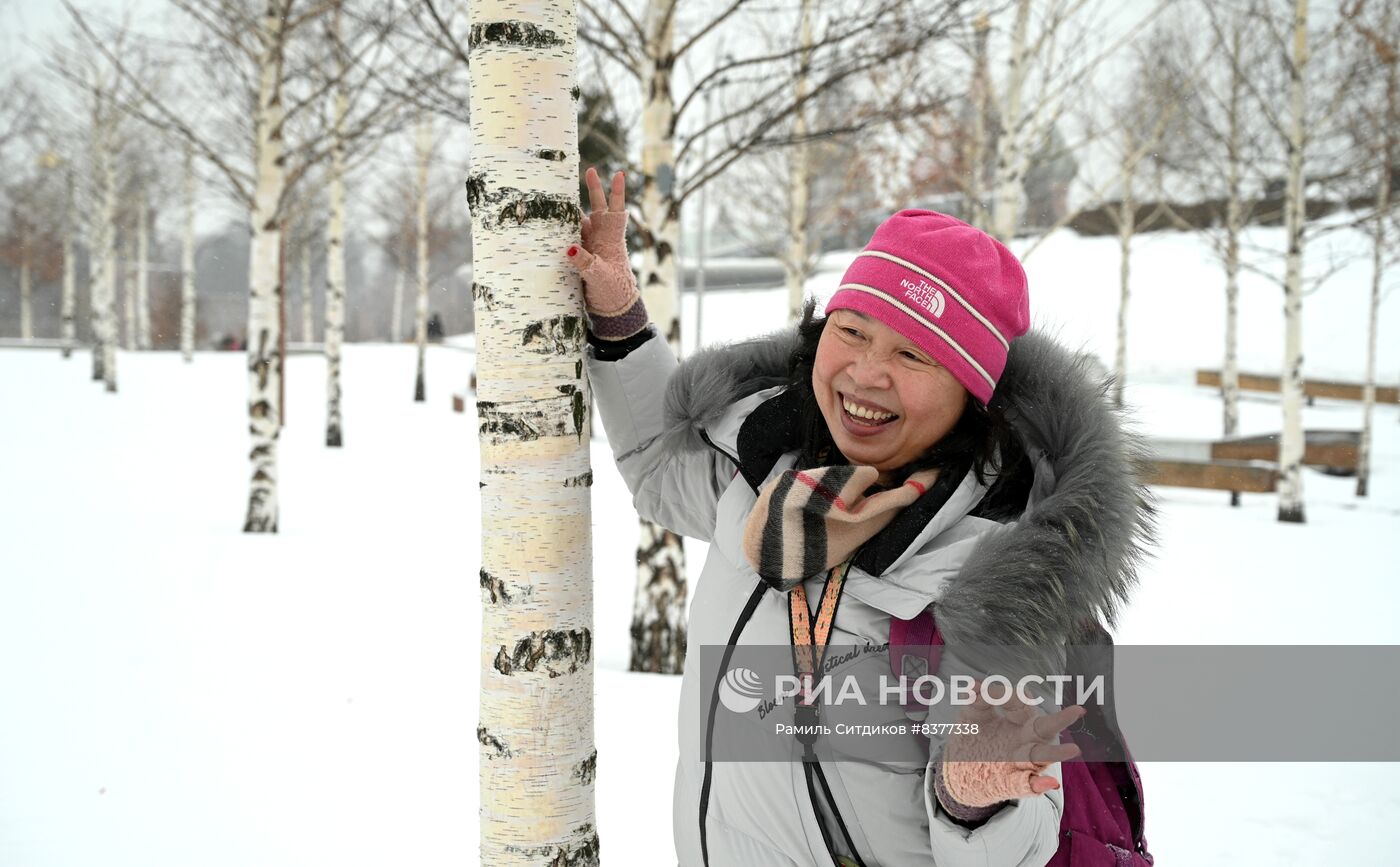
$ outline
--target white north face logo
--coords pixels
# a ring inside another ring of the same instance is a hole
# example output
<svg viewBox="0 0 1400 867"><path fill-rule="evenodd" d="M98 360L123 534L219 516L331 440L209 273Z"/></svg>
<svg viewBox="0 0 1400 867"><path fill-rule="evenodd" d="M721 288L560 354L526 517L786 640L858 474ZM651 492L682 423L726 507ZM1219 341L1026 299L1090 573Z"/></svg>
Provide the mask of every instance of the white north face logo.
<svg viewBox="0 0 1400 867"><path fill-rule="evenodd" d="M939 289L922 280L916 282L906 279L901 281L901 286L908 291L908 299L928 310L936 318L941 318L945 305L945 297Z"/></svg>

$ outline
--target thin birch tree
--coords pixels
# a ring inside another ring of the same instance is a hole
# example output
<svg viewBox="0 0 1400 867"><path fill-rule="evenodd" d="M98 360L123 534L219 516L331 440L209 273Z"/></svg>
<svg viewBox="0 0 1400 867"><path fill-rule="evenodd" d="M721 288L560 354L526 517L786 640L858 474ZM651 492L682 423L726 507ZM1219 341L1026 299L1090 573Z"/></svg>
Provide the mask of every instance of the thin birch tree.
<svg viewBox="0 0 1400 867"><path fill-rule="evenodd" d="M180 341L182 357L186 363L192 362L196 336L197 317L195 283L195 201L197 189L194 149L190 143L184 142L183 178L184 216L182 240Z"/></svg>
<svg viewBox="0 0 1400 867"><path fill-rule="evenodd" d="M33 340L34 334L33 324L32 259L33 225L27 212L30 202L21 200L13 215L17 237L17 252L19 276L20 320L20 335L22 340L28 341Z"/></svg>
<svg viewBox="0 0 1400 867"><path fill-rule="evenodd" d="M800 51L795 82L795 100L797 104L793 121L793 137L797 142L792 146L788 222L789 242L787 255L783 258L788 298L788 321L800 321L806 280L810 273L806 266L812 255L807 231L810 193L810 170L807 116L807 93L810 87L810 62L813 39L814 0L801 0L798 33Z"/></svg>
<svg viewBox="0 0 1400 867"><path fill-rule="evenodd" d="M583 370L584 315L578 279L566 266L561 251L578 240L581 215L577 199L575 15L573 2L516 3L511 0L484 0L470 5L470 109L473 155L467 186L472 222L478 362L483 623L479 741L481 776L480 863L494 865L598 865L600 847L593 802L597 757L593 737L592 606L588 428L589 386Z"/></svg>
<svg viewBox="0 0 1400 867"><path fill-rule="evenodd" d="M77 317L76 256L77 244L75 224L76 207L75 203L76 189L72 160L55 155L64 174L65 192L64 196L62 229L63 259L62 293L60 302L62 358L70 358L77 341Z"/></svg>
<svg viewBox="0 0 1400 867"><path fill-rule="evenodd" d="M135 224L135 255L133 265L135 272L135 303L136 311L135 334L136 348L143 351L151 348L150 326L149 267L150 233L151 214L149 193L143 175L134 214Z"/></svg>
<svg viewBox="0 0 1400 867"><path fill-rule="evenodd" d="M120 335L117 288L120 271L118 247L118 225L121 215L120 201L126 184L127 148L133 136L133 125L123 108L132 90L122 70L129 66L139 77L149 77L150 67L144 52L132 41L128 24L123 20L105 34L101 51L93 52L89 33L75 22L69 36L52 44L45 66L61 85L53 91L48 104L57 115L67 111L74 133L55 143L55 156L66 163L73 186L75 207L80 215L71 231L84 237L89 259L88 288L93 346L92 380L103 382L106 392L117 392L116 348Z"/></svg>
<svg viewBox="0 0 1400 867"><path fill-rule="evenodd" d="M1280 472L1278 518L1280 522L1305 523L1302 469L1305 441L1302 423L1303 386L1302 318L1304 233L1306 180L1304 170L1305 124L1305 82L1308 64L1308 0L1295 0L1292 31L1292 49L1288 57L1289 97L1285 210L1286 246L1284 296L1285 335L1281 380L1283 423L1279 443Z"/></svg>
<svg viewBox="0 0 1400 867"><path fill-rule="evenodd" d="M98 203L88 223L92 320L94 339L92 379L103 381L107 393L117 392L116 363L117 319L116 311L118 179L117 174L118 124L120 119L113 92L109 88L108 79L99 71L94 71L91 117L93 185Z"/></svg>
<svg viewBox="0 0 1400 867"><path fill-rule="evenodd" d="M416 292L415 315L416 369L414 400L419 403L426 399L425 384L430 262L429 233L429 171L434 148L432 124L425 114L419 121L416 133L415 152L417 171L416 201Z"/></svg>
<svg viewBox="0 0 1400 867"><path fill-rule="evenodd" d="M341 410L341 361L345 324L345 192L346 152L345 131L349 110L349 61L342 31L343 3L335 2L329 16L328 39L335 67L332 91L331 152L329 168L329 211L326 235L326 279L324 346L327 373L326 446L339 448L344 444ZM303 283L303 293L308 284Z"/></svg>

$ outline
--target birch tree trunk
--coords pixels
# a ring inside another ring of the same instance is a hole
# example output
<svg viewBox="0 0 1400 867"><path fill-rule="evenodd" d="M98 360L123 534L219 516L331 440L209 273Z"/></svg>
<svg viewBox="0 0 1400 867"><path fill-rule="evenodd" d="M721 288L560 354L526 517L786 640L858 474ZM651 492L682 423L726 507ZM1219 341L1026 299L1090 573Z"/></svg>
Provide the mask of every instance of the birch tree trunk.
<svg viewBox="0 0 1400 867"><path fill-rule="evenodd" d="M136 335L136 281L132 265L137 256L136 250L137 244L134 235L129 235L125 238L126 250L124 266L120 272L123 303L123 348L128 351L133 351L137 348Z"/></svg>
<svg viewBox="0 0 1400 867"><path fill-rule="evenodd" d="M1285 214L1287 245L1285 265L1285 344L1281 382L1283 422L1279 450L1280 480L1279 521L1301 523L1305 521L1301 467L1304 450L1304 433L1302 423L1303 386L1302 361L1302 280L1305 210L1304 143L1304 79L1308 62L1307 47L1308 0L1296 0L1292 58L1289 65L1290 87L1290 120Z"/></svg>
<svg viewBox="0 0 1400 867"><path fill-rule="evenodd" d="M314 342L313 309L313 286L311 276L311 258L310 251L305 245L298 255L301 302L301 327L302 341L307 344Z"/></svg>
<svg viewBox="0 0 1400 867"><path fill-rule="evenodd" d="M20 230L20 266L19 270L20 290L20 314L21 336L22 340L33 340L33 311L31 271L29 249L29 239L27 227L22 224Z"/></svg>
<svg viewBox="0 0 1400 867"><path fill-rule="evenodd" d="M1243 227L1243 209L1241 183L1242 161L1242 132L1240 118L1240 101L1245 83L1242 62L1242 27L1237 18L1232 25L1231 76L1227 124L1227 196L1225 222L1226 237L1225 274L1226 315L1225 320L1225 346L1221 382L1224 437L1232 437L1239 433L1239 400L1240 396L1238 352L1239 305L1240 240ZM1231 506L1240 506L1240 492L1231 491Z"/></svg>
<svg viewBox="0 0 1400 867"><path fill-rule="evenodd" d="M138 206L138 221L136 239L136 344L138 349L147 351L151 348L148 268L149 246L149 206L143 194L142 198Z"/></svg>
<svg viewBox="0 0 1400 867"><path fill-rule="evenodd" d="M1381 60L1386 63L1385 105L1383 110L1384 128L1375 207L1375 220L1373 228L1373 271L1368 313L1366 370L1363 395L1363 421L1359 446L1356 496L1368 497L1373 441L1373 419L1375 402L1379 306L1385 265L1386 222L1391 206L1391 176L1395 158L1396 125L1400 120L1397 116L1397 63L1395 52L1395 43L1391 41L1389 54ZM1391 25L1391 7L1386 5L1381 32L1393 39Z"/></svg>
<svg viewBox="0 0 1400 867"><path fill-rule="evenodd" d="M98 110L94 116L95 146L94 160L101 200L100 213L91 225L93 269L90 279L93 295L93 323L95 336L93 378L103 380L107 393L117 392L116 367L116 343L118 335L116 305L117 256L116 237L117 205L117 188L114 120Z"/></svg>
<svg viewBox="0 0 1400 867"><path fill-rule="evenodd" d="M76 343L76 287L74 209L74 183L71 165L66 168L66 191L64 212L61 317L62 357L69 358Z"/></svg>
<svg viewBox="0 0 1400 867"><path fill-rule="evenodd" d="M678 296L678 271L674 255L679 235L674 158L675 107L671 89L674 17L678 0L654 0L648 4L645 26L647 39L645 76L647 96L643 111L642 170L642 250L641 291L651 319L678 355L681 349ZM688 591L681 537L649 521L639 520L638 572L631 629L631 670L678 674L683 670L686 645L685 603Z"/></svg>
<svg viewBox="0 0 1400 867"><path fill-rule="evenodd" d="M985 232L988 228L988 216L985 198L985 168L987 148L987 125L990 101L990 81L987 57L987 45L991 22L985 12L978 15L974 24L974 73L971 91L973 128L968 144L966 161L969 174L967 189L969 223Z"/></svg>
<svg viewBox="0 0 1400 867"><path fill-rule="evenodd" d="M280 393L283 370L279 352L282 287L280 269L281 226L280 211L285 182L282 147L283 106L281 94L286 4L277 0L266 0L259 35L259 76L256 124L256 185L251 220L253 239L250 255L250 296L247 335L249 382L248 402L251 440L251 478L244 532L278 532L277 464L277 441L280 430Z"/></svg>
<svg viewBox="0 0 1400 867"><path fill-rule="evenodd" d="M414 401L421 402L425 400L425 367L427 336L429 268L428 179L432 140L432 128L425 117L419 123L417 133L418 186L417 191L417 296L415 316L415 330L417 349L417 367L414 396Z"/></svg>
<svg viewBox="0 0 1400 867"><path fill-rule="evenodd" d="M1022 101L1028 65L1027 33L1031 9L1031 0L1018 0L1010 50L1009 71L1001 118L1002 130L997 139L997 157L991 233L1004 242L1013 238L1020 222L1024 179L1028 170L1030 145L1025 134Z"/></svg>
<svg viewBox="0 0 1400 867"><path fill-rule="evenodd" d="M333 40L339 61L338 80L333 99L333 135L328 197L330 210L326 236L327 252L326 269L327 273L324 336L324 344L327 368L326 446L342 447L341 386L341 358L345 313L345 251L344 247L345 185L344 181L345 161L344 125L348 107L348 96L345 88L346 64L340 40L341 36L340 6L336 5L332 13Z"/></svg>
<svg viewBox="0 0 1400 867"><path fill-rule="evenodd" d="M798 322L801 317L808 269L809 247L808 233L809 211L810 168L808 145L801 140L808 134L806 107L803 103L810 90L809 69L812 44L812 0L802 0L800 13L799 36L799 66L795 88L795 100L798 104L793 122L793 138L797 140L791 151L791 171L789 189L789 252L783 263L788 293L788 322Z"/></svg>
<svg viewBox="0 0 1400 867"><path fill-rule="evenodd" d="M1120 248L1120 300L1117 323L1113 395L1115 406L1122 407L1126 377L1126 352L1128 313L1130 298L1130 270L1132 241L1135 230L1135 207L1133 193L1134 167L1125 161L1121 173L1123 193L1119 208L1118 224Z"/></svg>
<svg viewBox="0 0 1400 867"><path fill-rule="evenodd" d="M472 223L478 363L482 567L479 575L483 604L480 721L480 863L492 865L599 865L594 797L591 538L588 409L591 397L582 361L585 325L580 285L561 252L579 239L577 108L574 100L576 5L558 0L480 0L469 5L472 167L467 186Z"/></svg>
<svg viewBox="0 0 1400 867"><path fill-rule="evenodd" d="M395 279L393 293L393 307L391 313L391 343L398 343L402 341L403 334L402 327L402 315L405 285L405 273L409 258L408 237L406 229L403 234L402 247L402 253L395 269Z"/></svg>
<svg viewBox="0 0 1400 867"><path fill-rule="evenodd" d="M185 214L182 253L181 276L181 352L185 362L192 362L196 333L195 254L195 198L196 188L194 172L194 158L192 145L187 144L185 150L184 181Z"/></svg>
<svg viewBox="0 0 1400 867"><path fill-rule="evenodd" d="M679 348L678 271L674 256L678 241L678 215L675 202L674 129L676 116L671 87L674 17L678 0L654 0L648 4L645 25L647 37L645 70L646 96L642 118L642 145L641 245L642 249L641 288L651 320L674 348Z"/></svg>

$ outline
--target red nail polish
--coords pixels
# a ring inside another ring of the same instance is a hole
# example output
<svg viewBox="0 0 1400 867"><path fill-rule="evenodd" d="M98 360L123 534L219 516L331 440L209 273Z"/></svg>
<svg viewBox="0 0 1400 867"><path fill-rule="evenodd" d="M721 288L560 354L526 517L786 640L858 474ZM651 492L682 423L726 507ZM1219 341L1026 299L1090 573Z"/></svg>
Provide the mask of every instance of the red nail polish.
<svg viewBox="0 0 1400 867"><path fill-rule="evenodd" d="M575 256L577 253L577 246L571 246L567 251L567 255L571 257Z"/></svg>

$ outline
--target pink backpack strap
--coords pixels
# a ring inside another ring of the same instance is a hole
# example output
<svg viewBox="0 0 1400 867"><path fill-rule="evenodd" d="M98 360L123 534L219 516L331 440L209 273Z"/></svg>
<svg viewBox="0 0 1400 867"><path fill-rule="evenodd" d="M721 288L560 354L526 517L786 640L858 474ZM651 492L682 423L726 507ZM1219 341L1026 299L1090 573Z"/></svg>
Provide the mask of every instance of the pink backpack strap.
<svg viewBox="0 0 1400 867"><path fill-rule="evenodd" d="M905 677L912 684L918 677L937 673L944 642L931 611L926 609L910 620L891 617L890 627L889 653L891 670L896 678ZM919 706L912 703L904 703L906 711Z"/></svg>

